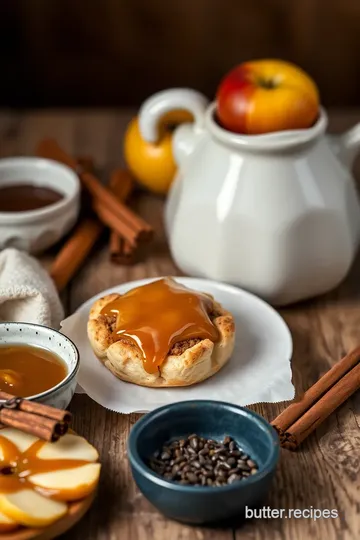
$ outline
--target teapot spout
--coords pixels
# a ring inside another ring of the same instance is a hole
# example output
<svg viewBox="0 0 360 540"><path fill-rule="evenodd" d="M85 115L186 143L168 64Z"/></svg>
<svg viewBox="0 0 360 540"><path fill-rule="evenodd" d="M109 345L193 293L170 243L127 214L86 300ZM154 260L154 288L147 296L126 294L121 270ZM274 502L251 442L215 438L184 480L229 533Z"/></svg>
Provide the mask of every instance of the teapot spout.
<svg viewBox="0 0 360 540"><path fill-rule="evenodd" d="M334 149L340 159L347 167L351 168L357 154L360 149L360 122L352 128L343 134L337 137L333 137L333 141Z"/></svg>

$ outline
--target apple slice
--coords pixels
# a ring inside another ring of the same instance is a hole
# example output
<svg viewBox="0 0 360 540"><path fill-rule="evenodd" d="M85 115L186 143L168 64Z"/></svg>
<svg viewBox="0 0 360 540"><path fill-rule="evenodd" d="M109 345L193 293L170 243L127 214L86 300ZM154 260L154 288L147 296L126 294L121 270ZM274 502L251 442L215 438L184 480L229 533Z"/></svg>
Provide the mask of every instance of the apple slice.
<svg viewBox="0 0 360 540"><path fill-rule="evenodd" d="M19 525L18 523L9 517L4 514L0 512L0 533L9 532L17 528Z"/></svg>
<svg viewBox="0 0 360 540"><path fill-rule="evenodd" d="M91 463L74 468L44 473L39 473L29 476L28 480L37 487L50 491L50 495L53 499L65 501L71 501L83 498L90 494L95 488L99 478L101 465L98 463Z"/></svg>
<svg viewBox="0 0 360 540"><path fill-rule="evenodd" d="M30 489L25 489L17 492L0 494L0 512L2 512L9 518L24 526L37 527L44 527L63 517L67 512L68 506L64 503L50 499Z"/></svg>
<svg viewBox="0 0 360 540"><path fill-rule="evenodd" d="M14 428L5 428L0 430L0 436L5 438L11 442L19 449L20 453L24 452L34 443L39 440L37 437L23 432ZM0 443L0 452L3 459L3 454L1 450L1 441Z"/></svg>
<svg viewBox="0 0 360 540"><path fill-rule="evenodd" d="M41 447L37 453L37 457L44 460L62 459L77 460L82 460L92 462L98 461L99 456L97 450L89 443L87 442L85 438L72 434L66 434L54 443L46 443Z"/></svg>

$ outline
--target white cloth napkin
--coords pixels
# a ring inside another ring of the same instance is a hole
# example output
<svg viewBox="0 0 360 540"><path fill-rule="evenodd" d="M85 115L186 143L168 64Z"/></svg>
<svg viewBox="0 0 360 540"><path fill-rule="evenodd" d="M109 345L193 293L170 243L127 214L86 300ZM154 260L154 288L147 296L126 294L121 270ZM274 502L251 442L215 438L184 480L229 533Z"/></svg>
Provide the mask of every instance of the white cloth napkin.
<svg viewBox="0 0 360 540"><path fill-rule="evenodd" d="M50 277L37 260L24 252L9 247L0 253L0 321L28 322L48 326L58 330L64 313L57 291Z"/></svg>

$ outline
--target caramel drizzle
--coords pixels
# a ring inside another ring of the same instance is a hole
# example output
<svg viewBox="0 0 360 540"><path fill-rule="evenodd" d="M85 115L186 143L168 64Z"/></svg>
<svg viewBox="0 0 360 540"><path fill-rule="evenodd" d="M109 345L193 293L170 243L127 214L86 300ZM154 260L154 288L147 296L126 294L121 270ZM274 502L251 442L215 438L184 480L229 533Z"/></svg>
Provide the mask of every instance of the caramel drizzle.
<svg viewBox="0 0 360 540"><path fill-rule="evenodd" d="M111 302L102 309L101 314L110 317L116 315L116 326L115 333L116 339L126 338L136 344L142 353L144 369L149 373L155 373L159 368L175 343L195 338L206 339L217 342L219 338L219 332L210 319L209 314L213 308L213 301L204 294L193 291L181 285L169 278L165 278L140 287L135 288Z"/></svg>
<svg viewBox="0 0 360 540"><path fill-rule="evenodd" d="M35 442L24 452L20 452L16 445L5 437L0 434L0 450L2 453L2 458L0 462L0 493L11 492L15 492L24 489L38 489L27 479L32 475L39 473L45 473L75 468L90 462L85 460L61 459L42 459L36 456L46 442L41 440ZM51 490L51 496L56 496L56 490ZM42 489L43 492L48 490Z"/></svg>

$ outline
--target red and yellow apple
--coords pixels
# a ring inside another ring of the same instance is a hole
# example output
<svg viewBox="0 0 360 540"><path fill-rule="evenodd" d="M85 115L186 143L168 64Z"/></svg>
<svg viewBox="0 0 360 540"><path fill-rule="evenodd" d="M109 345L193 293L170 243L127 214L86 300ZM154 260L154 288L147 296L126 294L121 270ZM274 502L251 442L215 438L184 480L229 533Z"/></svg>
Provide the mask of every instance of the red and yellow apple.
<svg viewBox="0 0 360 540"><path fill-rule="evenodd" d="M224 128L235 133L252 134L262 134L276 131L300 129L310 127L317 118L319 110L319 94L316 84L302 69L290 63L279 60L257 60L238 65L226 75L219 85L217 92L217 119Z"/></svg>

